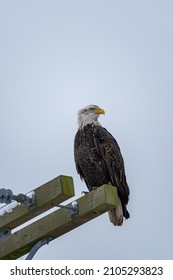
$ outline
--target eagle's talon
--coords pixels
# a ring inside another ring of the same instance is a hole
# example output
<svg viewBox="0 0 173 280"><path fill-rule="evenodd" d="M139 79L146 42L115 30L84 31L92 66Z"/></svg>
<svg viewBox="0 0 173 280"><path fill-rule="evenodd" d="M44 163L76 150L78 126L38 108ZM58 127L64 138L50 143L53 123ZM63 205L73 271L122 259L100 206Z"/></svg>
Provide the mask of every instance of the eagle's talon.
<svg viewBox="0 0 173 280"><path fill-rule="evenodd" d="M83 191L80 193L85 195L90 192L87 191Z"/></svg>

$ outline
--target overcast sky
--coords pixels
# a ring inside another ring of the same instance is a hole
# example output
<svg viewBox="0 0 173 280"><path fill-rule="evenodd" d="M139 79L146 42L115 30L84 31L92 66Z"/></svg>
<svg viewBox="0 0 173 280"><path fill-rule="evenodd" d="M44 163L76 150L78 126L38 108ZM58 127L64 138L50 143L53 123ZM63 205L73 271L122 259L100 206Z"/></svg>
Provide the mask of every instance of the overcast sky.
<svg viewBox="0 0 173 280"><path fill-rule="evenodd" d="M114 227L109 221L107 213L53 241L39 250L34 259L173 259L172 245L173 231L173 188L172 184L173 148L172 115L173 105L173 16L173 2L168 0L126 0L122 1L112 0L30 0L0 0L0 6L0 187L11 188L14 193L26 193L61 174L72 176L74 180L76 197L81 196L81 191L86 190L85 184L81 182L75 169L73 154L73 141L77 128L77 110L89 104L95 104L105 109L106 115L100 117L100 121L116 138L121 148L125 162L127 177L131 192L128 208L131 218L123 223L123 227Z"/></svg>

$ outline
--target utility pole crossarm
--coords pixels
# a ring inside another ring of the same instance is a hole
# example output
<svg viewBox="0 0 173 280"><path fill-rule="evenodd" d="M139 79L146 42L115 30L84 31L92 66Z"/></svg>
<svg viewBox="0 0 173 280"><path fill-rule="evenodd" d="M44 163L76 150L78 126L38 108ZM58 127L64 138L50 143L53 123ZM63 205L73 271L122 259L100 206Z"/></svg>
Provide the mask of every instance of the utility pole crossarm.
<svg viewBox="0 0 173 280"><path fill-rule="evenodd" d="M74 188L73 181L72 177L68 176L63 176L61 175L33 190L35 194L35 199L34 204L30 206L27 204L21 204L15 207L10 213L6 213L0 216L0 230L4 229L5 228L13 229L31 219L55 206L64 201L74 196Z"/></svg>
<svg viewBox="0 0 173 280"><path fill-rule="evenodd" d="M0 244L0 259L15 259L29 252L34 245L40 240L48 236L50 239L54 239L64 234L89 221L95 218L104 213L112 208L117 206L118 203L117 188L110 185L104 185L92 191L76 200L78 207L78 211L76 215L72 215L71 210L62 208L57 210L50 214L38 220L16 232L10 235L4 240ZM71 203L66 206L70 207Z"/></svg>

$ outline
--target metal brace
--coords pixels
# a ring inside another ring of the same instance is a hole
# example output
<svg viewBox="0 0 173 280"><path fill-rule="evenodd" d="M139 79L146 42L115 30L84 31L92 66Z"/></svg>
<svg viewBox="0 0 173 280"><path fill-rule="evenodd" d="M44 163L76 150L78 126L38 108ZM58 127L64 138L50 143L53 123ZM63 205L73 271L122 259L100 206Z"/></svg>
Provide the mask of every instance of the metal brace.
<svg viewBox="0 0 173 280"><path fill-rule="evenodd" d="M72 214L70 215L74 215L78 213L78 205L77 201L75 201L71 203L71 206L67 206L59 204L59 205L56 206L58 207L68 209L72 211Z"/></svg>
<svg viewBox="0 0 173 280"><path fill-rule="evenodd" d="M34 203L35 199L34 195L31 197L28 196L23 194L15 195L13 193L11 189L9 189L1 188L0 191L0 203L10 204L13 201L11 200L15 200L20 203L26 203L30 206Z"/></svg>
<svg viewBox="0 0 173 280"><path fill-rule="evenodd" d="M49 244L50 241L54 239L50 237L46 237L42 239L37 242L32 248L29 254L27 255L26 260L32 260L37 251L43 246L47 244Z"/></svg>
<svg viewBox="0 0 173 280"><path fill-rule="evenodd" d="M5 238L11 234L11 229L9 228L5 228L1 230L0 231L0 241L4 240Z"/></svg>

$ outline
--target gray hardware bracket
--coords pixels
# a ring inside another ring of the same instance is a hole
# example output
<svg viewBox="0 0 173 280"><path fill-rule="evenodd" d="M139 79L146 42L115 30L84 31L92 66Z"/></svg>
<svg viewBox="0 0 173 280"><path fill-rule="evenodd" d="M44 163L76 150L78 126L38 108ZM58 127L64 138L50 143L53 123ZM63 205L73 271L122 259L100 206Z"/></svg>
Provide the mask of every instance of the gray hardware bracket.
<svg viewBox="0 0 173 280"><path fill-rule="evenodd" d="M72 216L78 213L78 203L75 201L71 203L71 206L62 205L60 204L56 206L62 208L66 209L71 210L72 213L71 214Z"/></svg>
<svg viewBox="0 0 173 280"><path fill-rule="evenodd" d="M3 228L5 229L0 230L0 241L4 240L4 238L5 240L7 236L8 237L11 233L11 229L7 228Z"/></svg>
<svg viewBox="0 0 173 280"><path fill-rule="evenodd" d="M33 203L34 205L35 197L34 195L31 197L28 196L23 194L15 195L13 193L11 189L9 189L1 188L0 191L0 203L10 204L13 200L15 200L20 203L25 203L29 205L30 207Z"/></svg>

